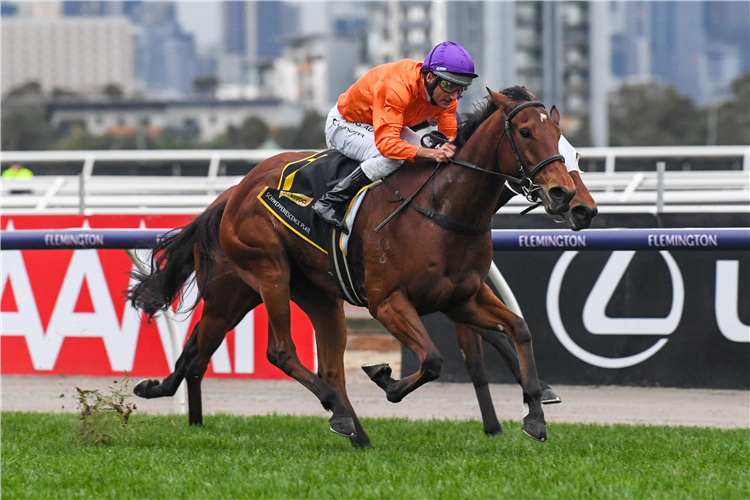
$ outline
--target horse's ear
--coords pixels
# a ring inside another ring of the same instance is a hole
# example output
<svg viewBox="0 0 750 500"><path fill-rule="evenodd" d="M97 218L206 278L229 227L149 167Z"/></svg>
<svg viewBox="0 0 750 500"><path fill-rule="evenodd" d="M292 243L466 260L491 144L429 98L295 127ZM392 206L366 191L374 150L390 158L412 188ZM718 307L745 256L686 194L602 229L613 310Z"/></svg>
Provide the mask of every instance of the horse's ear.
<svg viewBox="0 0 750 500"><path fill-rule="evenodd" d="M505 109L507 105L510 101L510 98L500 93L495 92L488 88L486 88L493 102L497 105L499 109Z"/></svg>
<svg viewBox="0 0 750 500"><path fill-rule="evenodd" d="M550 116L555 124L559 126L560 124L560 114L555 105L554 104L550 110Z"/></svg>

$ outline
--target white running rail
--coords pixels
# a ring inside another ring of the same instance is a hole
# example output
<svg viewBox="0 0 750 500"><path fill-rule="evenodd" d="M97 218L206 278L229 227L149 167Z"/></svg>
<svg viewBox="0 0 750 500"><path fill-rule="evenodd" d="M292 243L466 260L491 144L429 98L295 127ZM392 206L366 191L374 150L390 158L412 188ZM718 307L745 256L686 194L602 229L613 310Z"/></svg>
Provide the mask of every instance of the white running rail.
<svg viewBox="0 0 750 500"><path fill-rule="evenodd" d="M0 207L4 214L25 213L172 213L201 212L223 191L239 182L242 177L219 175L222 162L246 162L248 170L264 159L287 150L120 150L116 151L67 151L1 152L3 166L13 162L32 164L81 163L81 174L68 176L38 175L28 181L2 181ZM588 160L604 161L604 172L585 172L582 177L602 212L655 212L659 198L663 212L702 212L709 211L750 212L750 146L698 147L579 148L583 169ZM206 176L169 176L95 175L96 166L109 162L138 163L139 168L148 168L149 163L162 165L166 162L206 162ZM655 163L678 158L735 158L739 170L666 171L660 179ZM654 159L654 167L647 171L617 171L617 160L634 158ZM502 209L501 213L518 213L529 202L517 196Z"/></svg>

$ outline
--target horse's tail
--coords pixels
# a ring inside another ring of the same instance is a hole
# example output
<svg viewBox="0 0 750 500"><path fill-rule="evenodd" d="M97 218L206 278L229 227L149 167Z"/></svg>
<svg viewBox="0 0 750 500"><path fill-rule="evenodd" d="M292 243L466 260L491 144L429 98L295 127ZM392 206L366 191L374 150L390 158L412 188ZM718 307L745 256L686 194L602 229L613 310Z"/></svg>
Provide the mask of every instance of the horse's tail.
<svg viewBox="0 0 750 500"><path fill-rule="evenodd" d="M194 285L195 278L190 276L196 271L195 252L196 248L199 258L198 266L201 275L199 291L212 279L215 266L216 253L220 251L219 238L219 230L222 216L228 200L224 200L205 211L189 224L180 229L174 230L156 244L151 255L151 274L134 270L132 276L137 282L127 291L127 298L133 306L146 312L149 317L153 317L158 311L167 309L181 294L185 284ZM187 308L188 311L198 305L200 293L196 302Z"/></svg>

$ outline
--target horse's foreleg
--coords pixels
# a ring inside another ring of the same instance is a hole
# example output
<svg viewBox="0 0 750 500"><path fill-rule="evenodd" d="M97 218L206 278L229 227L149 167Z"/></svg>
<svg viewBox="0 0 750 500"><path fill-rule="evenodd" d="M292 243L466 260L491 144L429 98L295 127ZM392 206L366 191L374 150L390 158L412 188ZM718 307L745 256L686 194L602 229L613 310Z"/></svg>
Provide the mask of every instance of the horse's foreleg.
<svg viewBox="0 0 750 500"><path fill-rule="evenodd" d="M391 371L387 365L366 365L362 367L370 378L386 391L387 399L392 402L399 402L407 395L422 385L439 377L442 365L442 358L439 352L430 339L428 334L416 311L410 302L399 292L395 292L375 305L372 301L369 308L372 315L395 337L418 357L420 364L419 371L400 380L396 380L390 377Z"/></svg>
<svg viewBox="0 0 750 500"><path fill-rule="evenodd" d="M362 427L350 402L346 390L344 364L344 356L347 340L346 320L342 303L337 298L322 298L320 293L305 293L300 297L295 296L295 301L310 318L316 333L316 339L318 363L318 373L321 378L337 390L343 404L349 410L357 435L350 437L351 444L357 448L367 446L371 444L368 436Z"/></svg>
<svg viewBox="0 0 750 500"><path fill-rule="evenodd" d="M532 344L531 334L525 321L511 311L499 300L485 283L474 296L468 300L454 305L444 311L453 322L470 324L480 328L479 332L485 340L494 345L499 343L499 338L505 332L513 339L518 357L521 373L521 383L523 390L524 402L529 406L529 413L524 419L524 432L533 438L542 441L546 440L546 425L541 404L541 388L538 378Z"/></svg>
<svg viewBox="0 0 750 500"><path fill-rule="evenodd" d="M484 360L481 337L466 325L455 324L456 332L459 345L464 355L464 360L477 396L484 427L484 432L489 435L502 434L502 428L497 418L489 388L488 380Z"/></svg>

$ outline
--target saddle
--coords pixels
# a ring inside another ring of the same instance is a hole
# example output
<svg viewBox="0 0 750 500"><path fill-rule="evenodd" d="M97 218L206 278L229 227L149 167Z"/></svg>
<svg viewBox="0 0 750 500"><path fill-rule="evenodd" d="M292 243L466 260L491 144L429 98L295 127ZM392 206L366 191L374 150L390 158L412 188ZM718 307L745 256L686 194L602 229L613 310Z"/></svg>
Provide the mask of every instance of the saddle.
<svg viewBox="0 0 750 500"><path fill-rule="evenodd" d="M283 168L278 187L265 187L258 196L258 200L281 222L295 234L320 251L328 255L332 273L344 297L349 302L358 306L365 306L367 301L357 293L350 274L346 257L346 241L342 232L328 224L312 210L313 203L327 192L341 180L355 170L360 163L335 150L327 150L288 164ZM357 202L359 197L354 197L348 209Z"/></svg>

